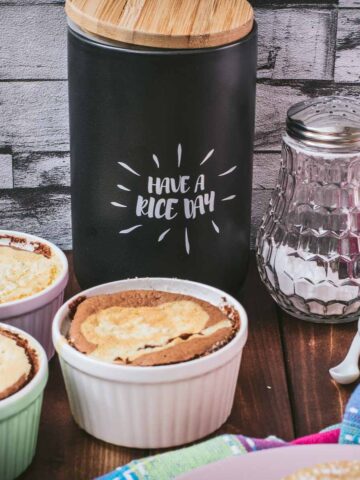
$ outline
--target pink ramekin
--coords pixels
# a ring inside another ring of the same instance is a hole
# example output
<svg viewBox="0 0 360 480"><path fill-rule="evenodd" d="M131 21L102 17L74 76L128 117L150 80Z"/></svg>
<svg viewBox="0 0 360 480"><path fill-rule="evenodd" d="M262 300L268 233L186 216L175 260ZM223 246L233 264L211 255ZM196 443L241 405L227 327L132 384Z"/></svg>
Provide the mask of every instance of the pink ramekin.
<svg viewBox="0 0 360 480"><path fill-rule="evenodd" d="M51 337L51 331L52 321L56 312L63 303L64 292L68 279L68 264L67 259L63 252L56 246L50 242L39 237L21 232L5 230L0 230L0 236L11 236L47 245L51 250L59 259L62 266L62 270L56 280L47 288L29 297L14 301L0 304L0 322L4 323L23 330L35 338L44 348L49 360L54 354L54 349Z"/></svg>
<svg viewBox="0 0 360 480"><path fill-rule="evenodd" d="M117 281L92 288L77 295L65 303L56 314L53 325L53 341L59 357L72 413L77 424L96 438L118 445L141 448L157 448L170 447L195 441L217 430L228 418L232 408L242 353L247 337L248 325L246 312L238 301L224 292L210 286L185 280L161 278L146 278ZM240 329L232 340L222 348L208 355L191 361L165 366L146 367L117 365L96 360L79 352L67 343L66 337L70 323L69 314L69 306L77 297L112 293L131 289L159 290L191 295L219 306L226 304L234 308L240 315Z"/></svg>

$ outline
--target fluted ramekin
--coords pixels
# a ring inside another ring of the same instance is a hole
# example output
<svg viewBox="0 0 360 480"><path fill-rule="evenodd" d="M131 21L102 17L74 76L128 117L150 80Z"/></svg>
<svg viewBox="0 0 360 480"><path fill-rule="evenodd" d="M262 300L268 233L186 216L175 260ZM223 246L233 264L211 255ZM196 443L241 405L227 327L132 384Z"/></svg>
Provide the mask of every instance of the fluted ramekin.
<svg viewBox="0 0 360 480"><path fill-rule="evenodd" d="M67 259L63 252L54 244L46 240L39 237L21 232L5 230L0 230L0 236L6 236L24 239L29 242L38 242L49 247L59 260L61 264L62 269L58 276L52 284L45 289L31 296L18 300L0 304L0 321L14 327L22 329L37 339L46 351L49 360L54 354L54 350L51 335L52 321L56 312L63 303L64 292L68 279L68 264Z"/></svg>
<svg viewBox="0 0 360 480"><path fill-rule="evenodd" d="M36 351L39 363L38 370L32 380L23 388L11 396L0 401L0 480L12 480L18 477L30 464L35 454L43 396L43 392L48 378L48 365L46 353L38 341L23 331L3 323L0 323L0 328L16 333L27 340L29 345Z"/></svg>
<svg viewBox="0 0 360 480"><path fill-rule="evenodd" d="M247 337L248 325L246 312L237 300L220 290L203 284L177 279L155 278L147 278L117 281L92 288L72 298L61 307L55 317L53 325L53 341L59 357L72 413L77 425L95 437L113 444L141 448L163 448L189 443L212 433L224 423L230 414L232 408L242 353ZM69 315L69 305L78 297L112 293L132 289L160 290L190 295L209 302L217 306L228 305L240 314L240 329L232 340L222 348L206 356L186 362L171 365L147 367L117 365L96 360L79 352L70 345L66 339L70 322Z"/></svg>

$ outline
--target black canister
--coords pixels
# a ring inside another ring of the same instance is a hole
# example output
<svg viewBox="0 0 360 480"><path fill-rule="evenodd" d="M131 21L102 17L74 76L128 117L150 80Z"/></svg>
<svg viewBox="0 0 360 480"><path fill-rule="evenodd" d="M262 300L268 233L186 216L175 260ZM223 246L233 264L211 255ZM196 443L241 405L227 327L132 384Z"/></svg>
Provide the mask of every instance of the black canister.
<svg viewBox="0 0 360 480"><path fill-rule="evenodd" d="M81 23L89 18L89 13L83 10L94 2L74 0L67 3L67 13L77 24L69 22L68 51L71 151L72 218L75 271L82 287L133 276L179 277L208 283L229 291L237 291L246 272L249 249L253 141L256 71L256 26L252 21L252 9L244 0L238 0L251 14L251 21L241 25L242 38L234 38L234 29L230 29L233 36L218 35L209 48L205 35L187 37L184 49L184 37L168 35L124 34L113 22L110 27L100 23ZM83 16L74 8L81 2ZM223 8L234 2L222 0ZM193 38L200 38L201 49Z"/></svg>

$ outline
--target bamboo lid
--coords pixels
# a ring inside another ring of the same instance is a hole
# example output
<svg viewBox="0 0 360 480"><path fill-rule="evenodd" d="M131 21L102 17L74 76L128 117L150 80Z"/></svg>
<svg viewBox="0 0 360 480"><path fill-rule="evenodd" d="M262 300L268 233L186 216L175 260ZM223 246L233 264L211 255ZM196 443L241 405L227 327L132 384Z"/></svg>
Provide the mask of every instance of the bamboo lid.
<svg viewBox="0 0 360 480"><path fill-rule="evenodd" d="M214 47L230 43L245 37L252 29L254 18L253 9L247 0L67 0L65 8L67 14L72 21L82 29L111 40L145 46L161 48L186 49Z"/></svg>

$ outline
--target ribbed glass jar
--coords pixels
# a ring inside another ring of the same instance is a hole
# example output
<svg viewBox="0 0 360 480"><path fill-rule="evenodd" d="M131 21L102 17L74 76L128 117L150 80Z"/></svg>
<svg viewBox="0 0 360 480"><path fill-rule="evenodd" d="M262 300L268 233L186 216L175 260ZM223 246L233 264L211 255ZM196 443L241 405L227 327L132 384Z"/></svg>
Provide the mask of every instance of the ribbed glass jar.
<svg viewBox="0 0 360 480"><path fill-rule="evenodd" d="M311 109L312 114L296 118L302 130L298 136L292 123L294 115L289 110L287 133L283 136L282 157L278 180L258 233L256 250L258 266L261 277L275 300L284 310L296 317L306 320L325 323L339 323L356 319L360 313L360 149L356 132L360 123L359 106L344 98L328 98L310 103L304 104L302 112ZM310 131L310 136L303 132L307 126ZM320 141L316 136L316 129L320 132ZM335 148L333 143L334 137L337 143ZM326 116L331 118L326 122Z"/></svg>

